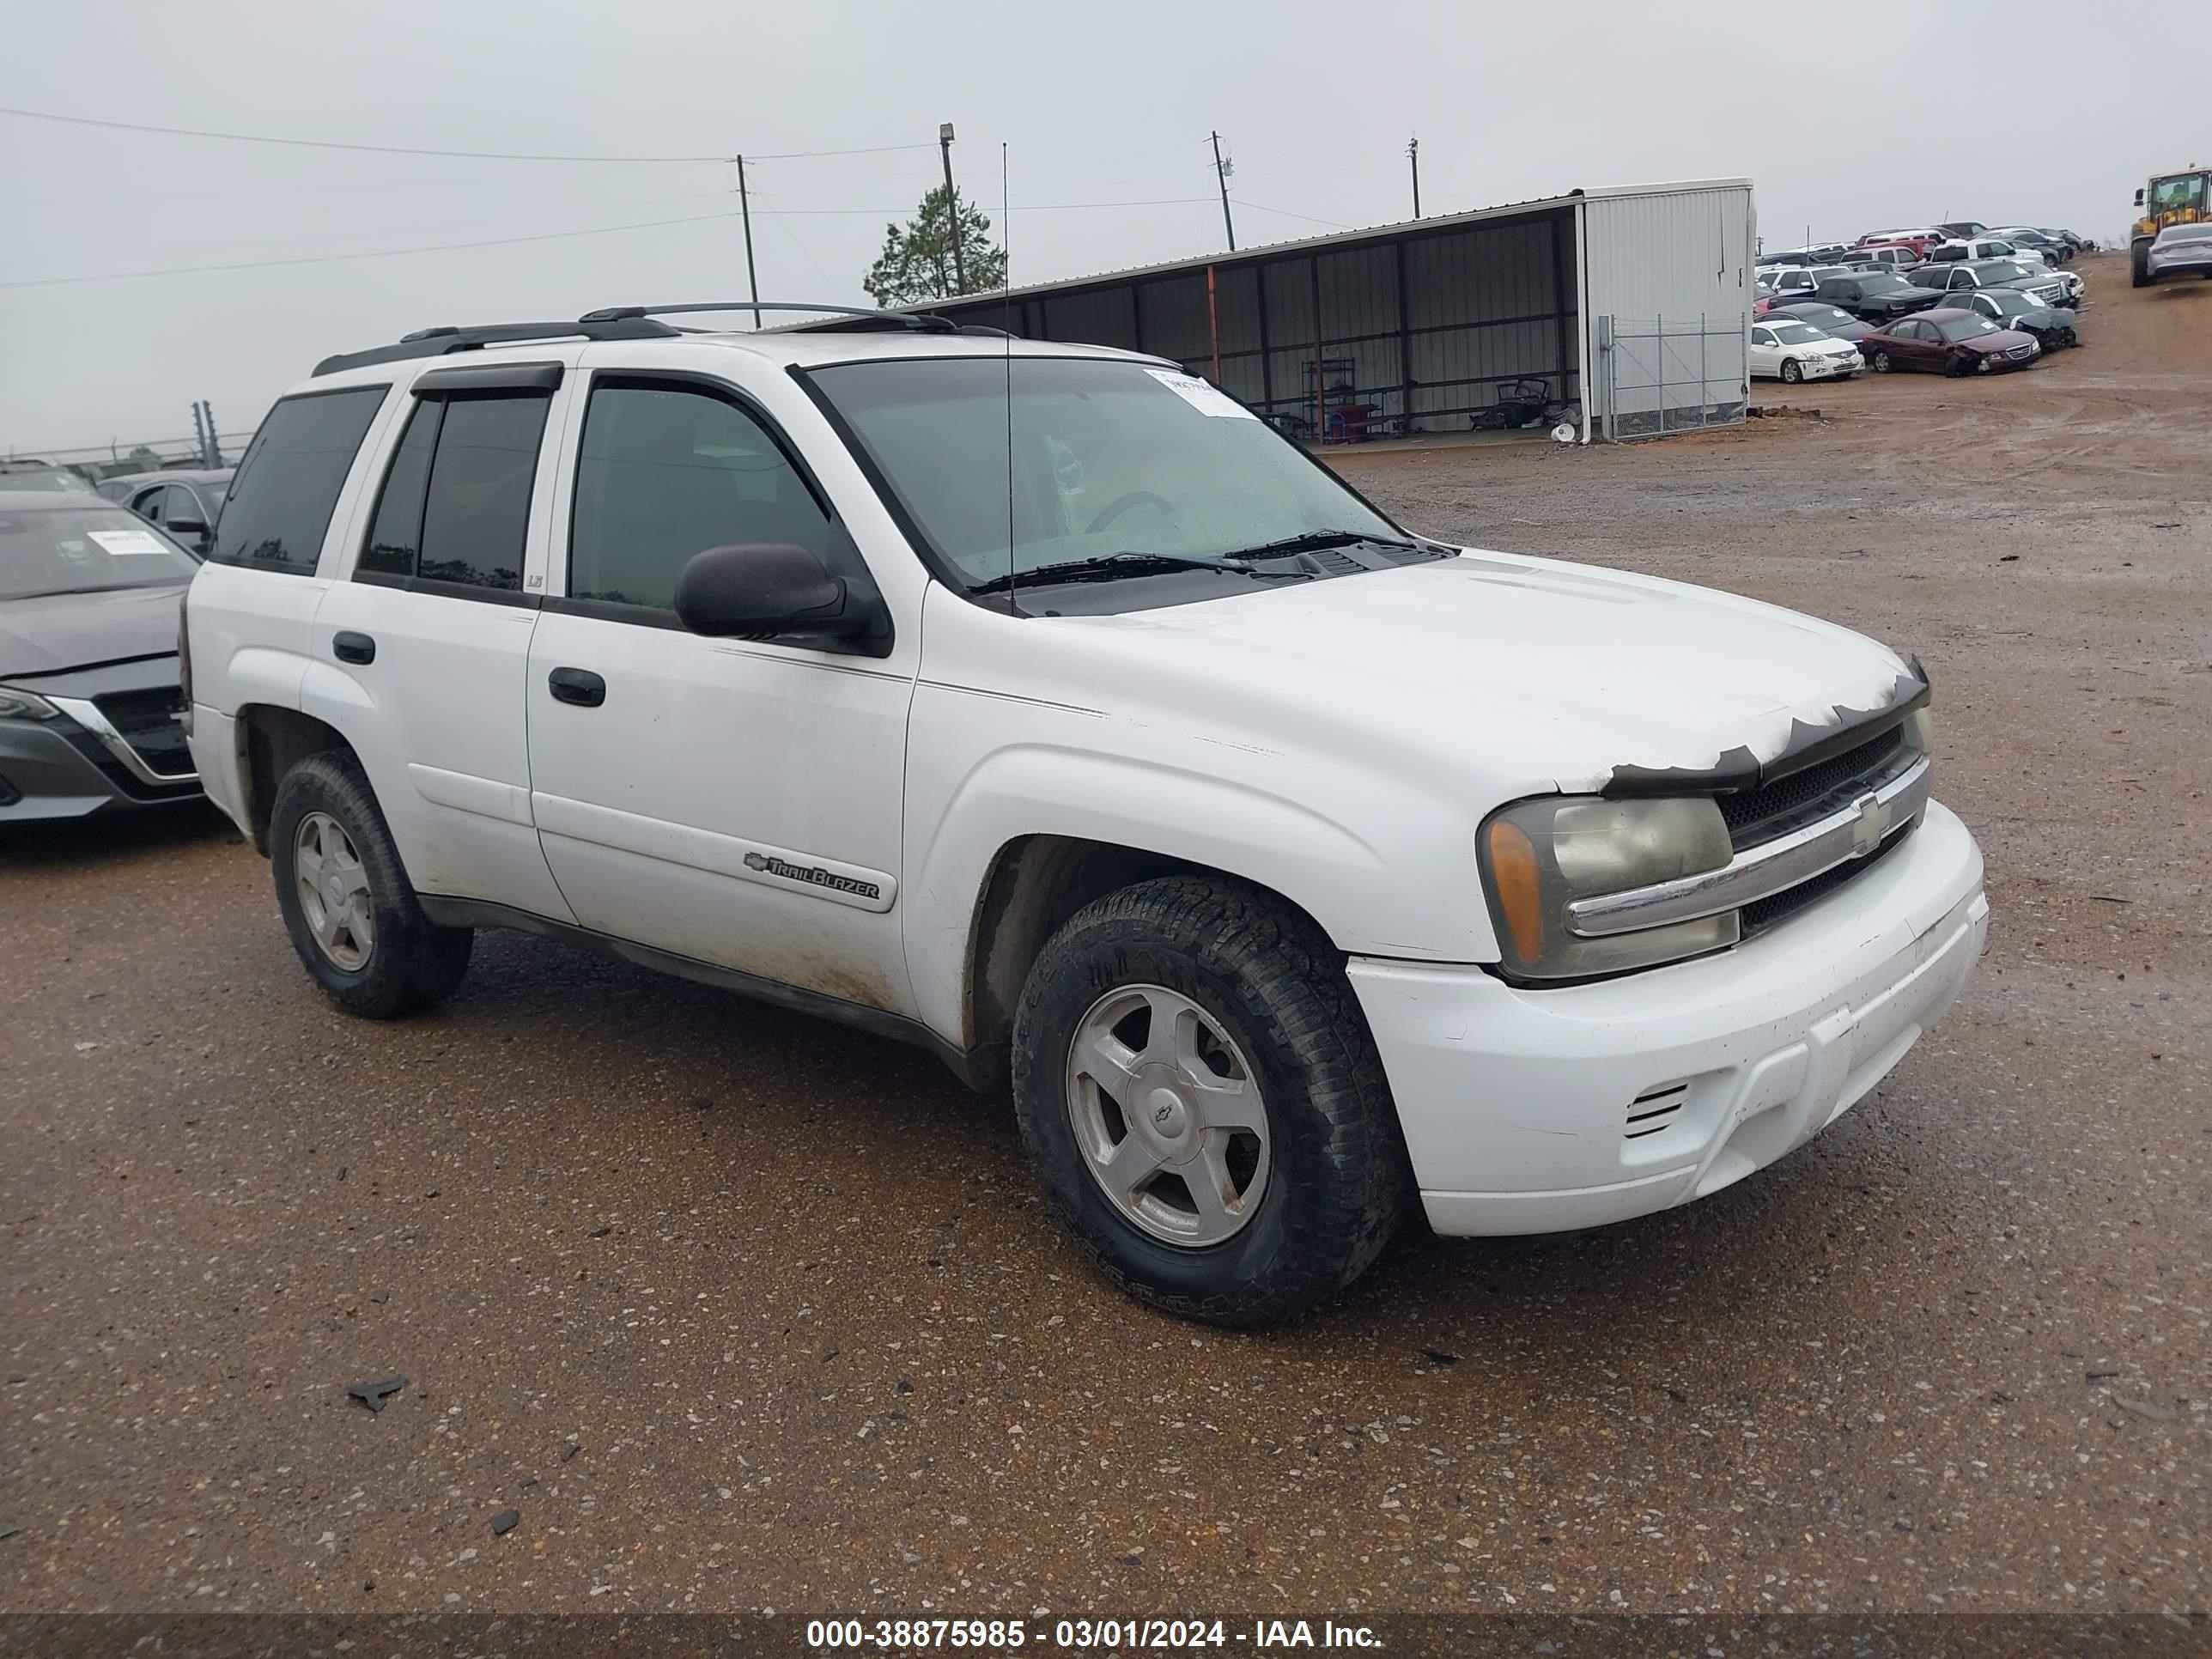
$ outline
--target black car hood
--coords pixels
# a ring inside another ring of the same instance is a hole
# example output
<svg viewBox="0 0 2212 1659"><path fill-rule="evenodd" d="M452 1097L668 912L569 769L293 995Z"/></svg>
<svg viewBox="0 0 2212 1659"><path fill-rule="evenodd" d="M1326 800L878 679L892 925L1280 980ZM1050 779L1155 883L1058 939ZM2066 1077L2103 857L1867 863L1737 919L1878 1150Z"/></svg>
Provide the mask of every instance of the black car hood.
<svg viewBox="0 0 2212 1659"><path fill-rule="evenodd" d="M175 653L177 644L179 602L184 582L0 601L0 680L59 673L86 665Z"/></svg>

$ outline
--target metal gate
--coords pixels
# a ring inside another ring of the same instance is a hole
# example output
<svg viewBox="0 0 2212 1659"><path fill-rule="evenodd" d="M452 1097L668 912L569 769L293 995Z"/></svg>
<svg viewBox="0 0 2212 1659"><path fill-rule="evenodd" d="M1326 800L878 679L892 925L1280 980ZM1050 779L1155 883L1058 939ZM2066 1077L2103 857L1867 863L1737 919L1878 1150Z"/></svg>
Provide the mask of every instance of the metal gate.
<svg viewBox="0 0 2212 1659"><path fill-rule="evenodd" d="M1747 336L1740 318L1628 319L1601 316L1594 319L1598 355L1599 395L1596 406L1603 437L1619 441L1741 422L1747 417Z"/></svg>

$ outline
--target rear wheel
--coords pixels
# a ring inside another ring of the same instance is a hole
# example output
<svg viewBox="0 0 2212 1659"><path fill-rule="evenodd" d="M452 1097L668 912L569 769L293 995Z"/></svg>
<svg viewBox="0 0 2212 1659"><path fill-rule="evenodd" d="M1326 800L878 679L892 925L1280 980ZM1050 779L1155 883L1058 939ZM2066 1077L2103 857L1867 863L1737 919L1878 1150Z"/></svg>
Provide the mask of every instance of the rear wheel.
<svg viewBox="0 0 2212 1659"><path fill-rule="evenodd" d="M435 926L424 915L368 781L349 755L329 753L307 757L286 774L276 794L269 831L271 863L281 912L298 956L330 999L349 1012L378 1019L404 1014L440 1001L455 988L468 968L472 940L471 930Z"/></svg>
<svg viewBox="0 0 2212 1659"><path fill-rule="evenodd" d="M1048 944L1030 972L1016 1016L1013 1060L1016 1109L1029 1155L1055 1209L1105 1274L1138 1298L1185 1316L1236 1327L1274 1323L1305 1313L1358 1277L1381 1251L1400 1218L1411 1182L1386 1079L1336 951L1310 920L1273 899L1226 880L1170 877L1116 891L1078 912Z"/></svg>

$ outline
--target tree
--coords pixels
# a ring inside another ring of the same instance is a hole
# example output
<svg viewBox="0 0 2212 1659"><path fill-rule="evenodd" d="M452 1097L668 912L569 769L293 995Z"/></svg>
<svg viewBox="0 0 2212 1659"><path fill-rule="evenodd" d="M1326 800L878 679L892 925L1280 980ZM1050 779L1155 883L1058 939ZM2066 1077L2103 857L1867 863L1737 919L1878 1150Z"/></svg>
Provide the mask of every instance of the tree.
<svg viewBox="0 0 2212 1659"><path fill-rule="evenodd" d="M889 224L884 247L862 284L881 307L894 307L960 294L992 291L1004 285L1007 255L988 240L989 221L972 204L962 201L957 210L959 248L966 280L964 288L957 278L950 204L946 189L940 185L926 192L915 217L904 227Z"/></svg>

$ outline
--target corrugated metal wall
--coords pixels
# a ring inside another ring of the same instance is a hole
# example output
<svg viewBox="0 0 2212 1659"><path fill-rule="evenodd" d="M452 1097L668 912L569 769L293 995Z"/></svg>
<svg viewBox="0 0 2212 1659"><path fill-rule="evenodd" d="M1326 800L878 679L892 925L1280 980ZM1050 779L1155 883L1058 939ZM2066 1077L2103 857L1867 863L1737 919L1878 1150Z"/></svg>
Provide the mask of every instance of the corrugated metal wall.
<svg viewBox="0 0 2212 1659"><path fill-rule="evenodd" d="M1610 413L1621 432L1662 431L1741 418L1747 395L1747 348L1754 265L1754 222L1751 191L1742 185L1589 198L1585 206L1587 301L1592 319L1610 319L1609 325L1593 327L1597 407ZM1598 349L1608 339L1625 343L1611 349Z"/></svg>
<svg viewBox="0 0 2212 1659"><path fill-rule="evenodd" d="M1205 268L1016 299L1017 328L1024 336L1120 346L1172 357L1296 434L1333 440L1366 428L1375 435L1467 428L1474 412L1492 406L1516 380L1539 380L1548 397L1572 400L1581 395L1571 211L1550 210L1448 230L1395 229L1356 243L1295 253L1227 256L1214 264L1211 307ZM960 320L997 325L1006 318L1003 301L933 308Z"/></svg>

